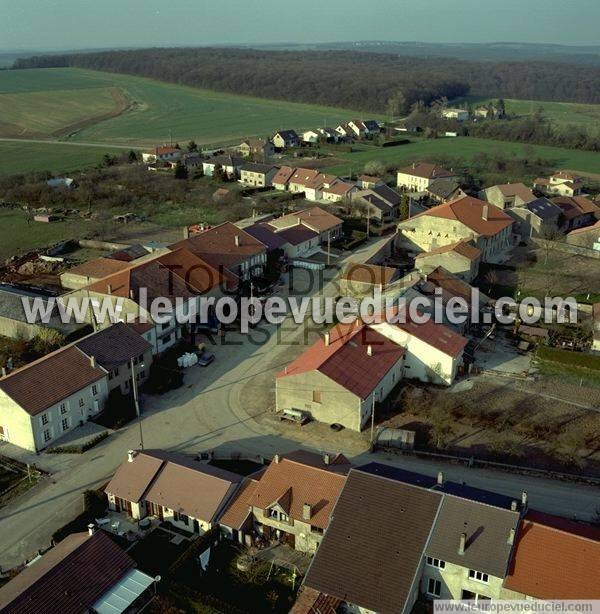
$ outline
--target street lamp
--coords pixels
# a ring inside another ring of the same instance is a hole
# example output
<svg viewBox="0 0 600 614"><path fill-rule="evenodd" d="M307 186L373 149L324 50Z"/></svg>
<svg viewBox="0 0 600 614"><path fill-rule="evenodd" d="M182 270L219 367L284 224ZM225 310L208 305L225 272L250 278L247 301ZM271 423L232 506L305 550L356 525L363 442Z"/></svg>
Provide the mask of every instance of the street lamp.
<svg viewBox="0 0 600 614"><path fill-rule="evenodd" d="M140 442L141 450L144 450L143 434L142 427L142 422L138 396L137 379L135 371L135 360L133 357L131 360L131 366L132 388L133 392L134 404L138 421L139 426ZM142 362L140 367L144 368L144 363Z"/></svg>

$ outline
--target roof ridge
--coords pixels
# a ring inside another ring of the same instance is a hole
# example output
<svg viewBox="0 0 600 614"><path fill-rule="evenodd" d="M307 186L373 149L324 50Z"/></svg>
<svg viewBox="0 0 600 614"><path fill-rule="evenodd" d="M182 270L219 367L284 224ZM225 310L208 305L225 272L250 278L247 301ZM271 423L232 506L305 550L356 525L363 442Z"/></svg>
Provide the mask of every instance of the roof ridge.
<svg viewBox="0 0 600 614"><path fill-rule="evenodd" d="M523 523L528 522L547 529L566 535L574 537L588 541L594 544L599 544L599 540L585 535L557 527L553 526L537 520L525 516L521 519ZM561 517L557 517L561 520L569 522L575 522ZM586 530L594 527L583 526L582 524L582 529Z"/></svg>
<svg viewBox="0 0 600 614"><path fill-rule="evenodd" d="M297 464L307 468L316 470L321 471L329 475L333 475L339 477L345 478L346 476L329 470L325 467L330 467L331 465L324 467L317 466L308 464L301 461L300 460L287 457L284 455L281 462L284 461Z"/></svg>

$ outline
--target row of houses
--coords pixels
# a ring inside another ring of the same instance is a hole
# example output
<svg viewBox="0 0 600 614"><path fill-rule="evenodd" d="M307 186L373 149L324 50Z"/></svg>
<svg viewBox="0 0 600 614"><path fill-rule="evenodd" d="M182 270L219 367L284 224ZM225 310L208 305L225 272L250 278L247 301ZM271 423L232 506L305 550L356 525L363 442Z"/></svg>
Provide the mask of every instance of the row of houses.
<svg viewBox="0 0 600 614"><path fill-rule="evenodd" d="M447 480L441 472L435 478L375 462L355 467L341 454L317 454L302 450L276 456L260 470L246 478L179 454L154 450L130 452L105 489L110 509L131 521L146 518L169 521L179 532L200 535L217 528L221 537L255 549L282 543L311 558L291 614L351 612L390 614L410 612L417 599L469 599L479 602L495 599L563 600L600 598L600 530L533 510L524 491L518 499ZM68 612L138 610L150 598L155 579L137 569L135 561L102 530L90 525L88 532L72 534L0 588L0 607L3 612L44 611Z"/></svg>
<svg viewBox="0 0 600 614"><path fill-rule="evenodd" d="M168 520L181 530L201 534L218 525L222 536L245 546L261 547L282 543L312 557L294 613L310 612L316 598L329 599L337 604L329 610L390 613L409 612L420 594L430 599L598 599L600 583L600 530L531 510L525 491L518 499L448 481L441 472L434 478L375 462L355 468L342 454L320 454L299 450L277 456L265 467L245 478L179 455L157 451L130 452L106 488L110 508L137 520L148 516ZM307 593L314 598L307 608Z"/></svg>

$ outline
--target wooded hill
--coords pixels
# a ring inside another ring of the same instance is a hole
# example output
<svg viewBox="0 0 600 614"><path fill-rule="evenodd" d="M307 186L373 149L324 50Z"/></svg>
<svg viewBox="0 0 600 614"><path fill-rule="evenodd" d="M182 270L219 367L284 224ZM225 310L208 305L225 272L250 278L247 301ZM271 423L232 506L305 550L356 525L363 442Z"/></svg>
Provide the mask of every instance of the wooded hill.
<svg viewBox="0 0 600 614"><path fill-rule="evenodd" d="M165 48L32 57L16 61L15 68L36 68L70 66L149 77L168 82L221 91L269 98L355 108L367 112L387 112L390 99L399 112L406 112L419 99L426 104L444 96L450 100L467 94L488 97L591 103L600 103L600 67L553 62L482 62L443 58L421 58L397 55L343 51L272 51L225 48Z"/></svg>

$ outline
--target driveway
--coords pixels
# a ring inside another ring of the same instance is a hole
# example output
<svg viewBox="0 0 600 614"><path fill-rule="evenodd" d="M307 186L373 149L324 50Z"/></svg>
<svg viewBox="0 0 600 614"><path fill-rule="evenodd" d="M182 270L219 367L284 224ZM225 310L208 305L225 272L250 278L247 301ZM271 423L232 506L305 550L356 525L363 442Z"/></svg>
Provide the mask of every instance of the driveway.
<svg viewBox="0 0 600 614"><path fill-rule="evenodd" d="M379 460L431 475L443 469L448 478L519 497L522 490L527 490L531 506L544 511L582 518L592 517L600 499L600 489L573 484L451 465L420 459L382 454L368 455L366 438L358 434L334 433L322 425L307 430L280 425L269 412L274 390L273 375L302 350L302 345L293 345L303 340L305 330L287 321L279 327L267 325L247 336L236 333L227 333L213 349L217 360L207 368L193 367L186 371L184 385L166 396L145 398L142 428L145 449L160 448L189 453L215 449L222 453L234 451L258 458L303 447L319 450L342 451L355 463ZM38 549L47 546L54 531L81 511L83 490L100 486L108 481L118 465L126 459L127 449L140 447L140 427L134 421L113 434L94 448L81 455L56 457L41 454L34 458L39 467L49 469L54 474L0 511L0 565L6 569L33 557ZM341 259L340 264L371 252L376 241L372 241L356 254ZM327 295L335 295L335 284L327 284L322 291ZM318 333L305 332L309 340Z"/></svg>

